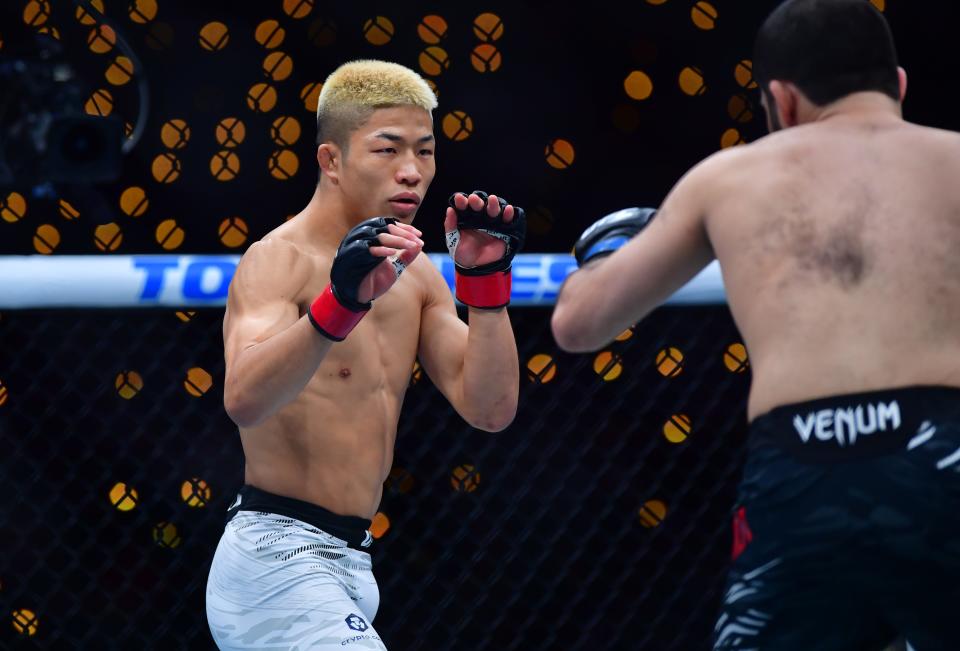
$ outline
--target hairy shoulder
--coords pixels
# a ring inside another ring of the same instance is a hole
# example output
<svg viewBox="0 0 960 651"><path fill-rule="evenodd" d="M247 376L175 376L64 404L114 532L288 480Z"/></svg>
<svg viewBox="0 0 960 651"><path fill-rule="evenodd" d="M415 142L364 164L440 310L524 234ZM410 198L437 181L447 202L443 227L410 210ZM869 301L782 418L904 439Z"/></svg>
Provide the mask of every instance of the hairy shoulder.
<svg viewBox="0 0 960 651"><path fill-rule="evenodd" d="M679 179L666 198L660 209L664 213L679 209L680 212L697 211L698 206L713 205L722 200L725 194L742 182L745 174L750 174L749 170L756 169L757 152L752 146L744 145L719 151L705 158L691 168Z"/></svg>

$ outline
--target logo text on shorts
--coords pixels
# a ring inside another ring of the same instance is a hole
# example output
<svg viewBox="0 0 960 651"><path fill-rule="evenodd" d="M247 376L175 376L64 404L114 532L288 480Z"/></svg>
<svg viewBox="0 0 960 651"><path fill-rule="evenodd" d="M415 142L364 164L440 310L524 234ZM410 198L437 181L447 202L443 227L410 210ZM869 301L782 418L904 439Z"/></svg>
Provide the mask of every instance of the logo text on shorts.
<svg viewBox="0 0 960 651"><path fill-rule="evenodd" d="M362 632L366 631L368 628L368 624L359 616L355 614L350 614L345 619L346 624L350 629Z"/></svg>
<svg viewBox="0 0 960 651"><path fill-rule="evenodd" d="M821 441L835 440L841 447L855 444L858 437L872 434L878 431L896 430L901 424L901 413L899 403L895 400L888 403L867 404L834 409L827 409L811 412L804 416L798 414L794 415L793 423L803 443L808 443L812 436Z"/></svg>
<svg viewBox="0 0 960 651"><path fill-rule="evenodd" d="M367 634L360 635L356 635L345 639L341 641L341 646L347 646L359 642L368 640L375 641L382 641L377 635ZM367 649L370 648L369 645L365 645Z"/></svg>

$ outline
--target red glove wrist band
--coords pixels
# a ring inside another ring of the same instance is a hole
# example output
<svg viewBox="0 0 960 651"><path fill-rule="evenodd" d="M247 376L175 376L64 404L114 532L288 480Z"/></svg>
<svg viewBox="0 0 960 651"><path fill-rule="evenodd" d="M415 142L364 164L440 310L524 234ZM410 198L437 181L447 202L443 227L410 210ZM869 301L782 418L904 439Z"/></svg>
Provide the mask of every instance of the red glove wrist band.
<svg viewBox="0 0 960 651"><path fill-rule="evenodd" d="M474 308L493 309L504 307L510 303L512 274L510 270L500 271L485 275L464 275L457 270L455 274L455 293L458 300L467 305Z"/></svg>
<svg viewBox="0 0 960 651"><path fill-rule="evenodd" d="M308 316L311 323L322 335L336 342L343 341L350 332L361 320L369 310L356 312L345 307L337 299L333 292L331 284L314 300L309 309Z"/></svg>

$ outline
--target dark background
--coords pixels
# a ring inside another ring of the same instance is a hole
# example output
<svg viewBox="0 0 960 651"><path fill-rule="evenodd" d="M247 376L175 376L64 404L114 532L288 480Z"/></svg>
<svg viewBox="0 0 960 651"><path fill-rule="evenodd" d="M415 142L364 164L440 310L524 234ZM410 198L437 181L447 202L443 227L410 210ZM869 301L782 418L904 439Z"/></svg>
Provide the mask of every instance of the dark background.
<svg viewBox="0 0 960 651"><path fill-rule="evenodd" d="M442 249L442 211L450 192L480 188L501 194L532 212L527 251L566 251L585 226L599 216L627 205L657 205L688 167L720 148L721 134L736 127L748 142L766 132L757 91L740 88L733 73L738 61L751 58L753 34L773 2L714 2L719 15L715 29L706 32L693 25L690 0L672 0L655 7L644 2L573 4L529 2L396 5L382 2L321 3L299 21L284 14L281 0L244 4L221 2L174 2L166 1L152 22L142 26L127 18L127 2L108 2L107 11L142 61L151 92L149 119L143 139L125 160L121 179L111 183L11 188L28 198L28 217L14 224L1 223L0 253L33 253L32 237L40 223L54 224L63 237L55 253L97 253L92 234L97 223L116 222L125 236L117 253L160 252L154 232L159 221L175 218L187 234L178 252L205 253L228 250L218 239L217 226L226 217L239 216L250 225L250 243L305 206L315 186L314 117L298 96L304 84L322 81L339 63L356 58L382 57L419 69L418 56L425 46L415 29L423 15L440 14L450 26L442 45L450 55L450 68L434 79L439 91L437 175L416 220L431 251ZM948 3L892 1L885 5L911 84L904 112L909 120L954 129L960 122L953 100L957 61L952 45L956 12ZM91 27L78 24L70 1L57 0L48 23L60 27L62 55L78 69L84 99L98 87L112 91L115 115L133 123L140 106L135 82L114 88L102 74L119 50L96 56L85 45ZM252 38L257 25L268 17L279 21L287 33L279 48L295 61L292 76L274 84L279 100L267 114L253 113L245 103L247 89L265 79L261 65L267 51ZM292 148L300 160L299 172L289 181L279 181L269 174L266 161L277 147L269 138L270 123L283 114L299 120L303 134ZM479 74L470 64L470 52L479 42L472 30L473 19L481 12L495 12L503 19L502 66L494 73ZM228 115L243 120L247 139L235 150L241 161L240 175L227 183L212 179L209 162L221 147L214 138L215 124ZM175 151L183 171L174 183L160 185L150 173L151 161L166 150L160 139L161 125L174 117L186 120L192 133L186 147ZM0 55L35 54L41 49L22 22L20 1L4 3ZM452 142L441 133L442 117L454 110L466 111L473 120L475 132L465 141ZM544 147L556 137L572 142L577 156L569 169L556 170L544 162ZM392 20L396 32L387 46L373 46L363 38L363 22L379 14ZM199 28L214 19L228 25L230 39L221 51L209 52L198 45ZM118 201L123 188L142 186L151 204L144 215L135 219L120 212ZM622 82L632 70L644 70L654 82L653 96L641 103L626 96ZM683 94L677 81L680 70L688 66L702 69L707 92L693 98ZM729 100L740 93L754 104L754 120L740 124L727 114ZM56 197L71 201L82 217L67 224L56 210ZM317 47L309 37L322 24L335 31L332 45ZM615 112L628 125L614 126Z"/></svg>
<svg viewBox="0 0 960 651"><path fill-rule="evenodd" d="M348 59L377 56L418 68L417 22L428 13L445 17L451 67L437 78L438 174L417 219L431 252L441 248L441 213L449 192L479 188L502 194L532 212L528 252L564 252L591 220L626 205L657 204L685 170L720 147L721 133L735 126L748 142L764 134L756 91L739 87L733 68L750 56L753 32L774 3L717 1L718 27L706 32L692 24L690 0L569 6L544 2L463 4L321 3L299 21L285 14L281 0L250 3L160 1L157 19L144 26L129 21L126 2L107 0L105 8L140 57L152 92L148 128L115 182L14 186L28 201L27 215L15 224L0 220L0 254L34 254L33 235L40 224L54 224L62 238L54 253L98 254L92 235L96 225L115 221L124 231L120 254L162 252L153 232L161 220L175 218L187 234L177 253L230 252L216 236L221 219L240 215L250 226L248 245L304 206L315 185L312 117L298 93ZM730 548L729 520L742 454L748 373L730 372L722 356L740 338L725 307L660 309L610 350L622 357L620 377L607 383L594 370L594 355L561 354L549 334L547 308L512 310L522 365L538 353L552 356L557 374L550 381L524 380L518 419L507 431L492 436L466 427L424 376L412 383L401 419L395 470L380 507L392 525L372 550L383 602L375 624L390 649L707 649ZM0 553L0 649L211 649L203 608L203 587L226 507L242 480L242 457L235 429L222 411L221 310L206 310L181 318L168 310L92 311L61 310L0 313L0 381L8 392L0 407ZM951 101L955 82L954 17L944 3L891 0L885 6L912 84L904 112L909 120L956 130L960 119ZM48 21L61 29L62 55L79 70L84 98L97 87L110 88L122 118L133 121L139 107L135 83L114 89L102 76L114 54L91 54L70 2L55 1ZM265 115L250 111L243 96L262 76L264 49L252 39L257 23L276 18L287 32L280 48L294 59L294 75L276 85L279 105ZM282 114L300 120L299 173L287 182L268 174L269 124ZM218 183L209 174L216 122L227 115L243 119L247 138L237 149L242 167L236 180ZM488 10L503 18L502 68L482 75L470 66L473 17ZM178 181L160 185L149 168L161 152L160 125L174 117L188 121L192 139L176 153L184 169ZM33 57L44 48L22 22L20 1L2 3L0 58ZM453 143L440 134L440 121L450 110L466 110L476 125L470 139ZM556 137L572 141L577 157L569 170L555 170L544 162L544 146ZM224 50L209 53L197 44L198 29L212 19L226 23L231 37ZM151 207L136 220L119 211L118 195L131 184L145 188ZM363 39L362 25L373 16L388 16L397 31L389 44L377 48ZM193 476L210 484L213 498L205 508L189 508L180 498L180 484ZM647 72L655 84L652 98L639 103L626 96L622 81L635 68ZM682 94L676 77L685 65L702 69L708 90L697 98ZM118 512L106 497L118 480L136 487L140 500L133 511ZM683 372L672 379L657 372L656 355L667 346L683 351ZM213 389L198 399L182 387L187 370L196 366L213 375ZM689 415L693 432L682 444L671 444L661 430L673 414ZM756 105L754 120L739 124L726 112L730 98L743 92ZM132 370L143 376L144 387L132 400L117 396L116 374ZM464 463L481 473L475 492L455 490L450 473ZM19 636L9 622L18 609L32 610L39 623L34 637ZM653 498L667 504L667 515L657 527L644 527L639 509ZM153 530L160 521L174 523L182 542L172 549L154 543ZM321 20L336 27L335 43L318 48L308 37ZM79 208L80 218L67 222L57 211L60 197ZM614 126L614 112L634 125Z"/></svg>

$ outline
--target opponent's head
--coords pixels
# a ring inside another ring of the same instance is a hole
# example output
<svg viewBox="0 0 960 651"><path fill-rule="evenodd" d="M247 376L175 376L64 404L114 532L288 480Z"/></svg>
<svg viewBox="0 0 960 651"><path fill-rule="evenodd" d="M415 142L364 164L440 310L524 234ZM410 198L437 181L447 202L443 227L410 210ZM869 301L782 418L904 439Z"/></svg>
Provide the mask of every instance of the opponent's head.
<svg viewBox="0 0 960 651"><path fill-rule="evenodd" d="M867 0L786 0L765 21L756 38L753 64L755 78L761 89L771 131L802 123L809 107L822 108L855 93L868 92L882 93L896 102L902 101L906 86L905 72L897 66L897 56L891 32L883 15Z"/></svg>
<svg viewBox="0 0 960 651"><path fill-rule="evenodd" d="M317 156L321 173L342 197L348 211L361 219L377 216L394 216L406 222L411 221L435 173L432 111L437 105L436 96L426 82L415 72L398 64L373 60L359 60L342 65L327 77L319 97L317 111Z"/></svg>

